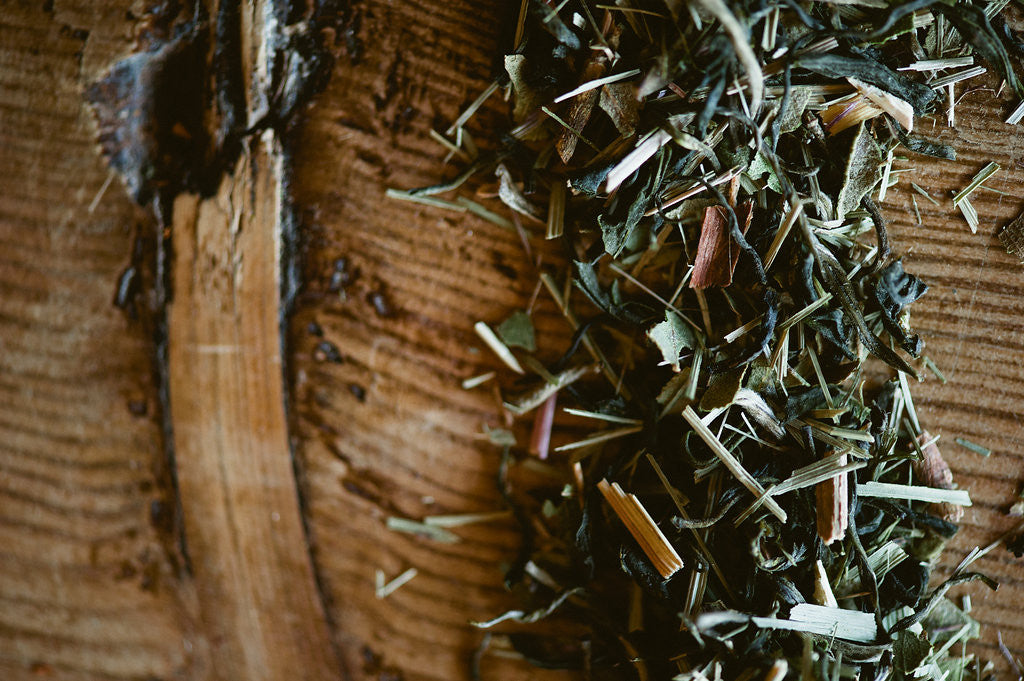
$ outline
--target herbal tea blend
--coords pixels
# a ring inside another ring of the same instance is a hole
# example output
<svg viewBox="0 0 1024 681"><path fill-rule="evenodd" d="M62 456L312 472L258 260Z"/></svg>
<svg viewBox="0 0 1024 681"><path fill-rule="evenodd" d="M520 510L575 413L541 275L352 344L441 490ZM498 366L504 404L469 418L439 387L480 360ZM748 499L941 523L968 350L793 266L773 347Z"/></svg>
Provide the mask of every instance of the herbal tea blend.
<svg viewBox="0 0 1024 681"><path fill-rule="evenodd" d="M542 237L561 246L562 257L538 259L538 294L549 298L565 317L565 335L556 347L539 347L528 310L475 325L480 338L509 370L501 392L507 413L533 422L530 442L518 444L510 431L488 431L504 451L500 486L524 532L523 548L506 577L524 605L478 627L551 619L542 630L515 628L505 641L538 666L576 668L595 679L960 679L984 673L963 645L978 634L978 625L946 596L952 587L975 580L996 584L969 566L990 547L971 552L948 579L934 584L930 569L971 499L956 487L940 451L943 442L920 424L910 389L922 370L939 374L910 323L910 308L928 286L906 270L888 238L880 203L900 175L893 161L914 153L954 159L954 150L917 133L926 118L954 126L957 87L991 70L1020 97L1024 91L1012 67L1024 44L1004 18L1008 3L859 0L848 2L551 2L525 0L503 75L438 139L466 165L451 182L412 191L388 190L392 197L476 214L521 234L529 258ZM514 126L480 152L468 126L475 111L500 90L509 95ZM973 232L979 224L969 196L1000 168L989 163L952 200ZM464 194L470 177L486 183L509 211L501 214ZM552 448L564 420L590 424L590 433ZM539 469L542 482L527 488L512 486L515 468ZM495 377L490 373L463 382L471 390Z"/></svg>

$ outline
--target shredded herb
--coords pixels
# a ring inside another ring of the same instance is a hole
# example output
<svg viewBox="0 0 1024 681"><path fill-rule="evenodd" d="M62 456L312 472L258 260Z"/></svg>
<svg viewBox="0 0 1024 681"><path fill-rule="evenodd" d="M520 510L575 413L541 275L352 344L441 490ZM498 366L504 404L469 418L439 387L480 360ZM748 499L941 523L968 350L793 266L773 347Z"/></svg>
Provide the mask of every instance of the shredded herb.
<svg viewBox="0 0 1024 681"><path fill-rule="evenodd" d="M992 450L988 448L970 441L962 437L958 437L954 439L957 444L979 455L987 457L992 454Z"/></svg>
<svg viewBox="0 0 1024 681"><path fill-rule="evenodd" d="M503 429L486 431L503 450L500 489L524 532L524 548L505 576L524 604L477 626L489 628L553 618L566 626L508 635L511 648L538 666L579 668L593 679L773 679L967 679L981 668L962 648L979 626L945 594L960 584L985 577L965 569L992 547L973 551L949 578L929 591L934 561L958 528L950 508L971 505L968 491L956 489L933 437L923 430L909 388L920 364L945 381L909 325L909 310L928 285L902 267L878 204L908 169L896 149L955 159L953 148L910 135L928 119L954 121L955 85L992 69L1024 97L1012 64L1022 56L1021 43L1001 27L1004 2L790 2L753 0L596 4L587 0L524 0L505 71L439 139L451 157L469 164L449 183L389 195L516 225L547 298L536 300L565 318L564 338L536 335L527 312L511 311L496 333L482 321L475 331L513 375L498 373L506 416L534 419L529 447ZM501 88L511 101L511 127L485 154L469 142L473 113ZM494 517L491 513L441 522L388 521L393 528L451 542L447 527ZM1000 168L990 162L953 200L975 232L980 221L969 196ZM545 470L546 487L515 487L508 474L515 467ZM496 206L456 195L470 181L495 184ZM870 354L891 367L892 380L868 382L862 366ZM940 203L911 180L910 188L935 206ZM473 660L478 675L492 638ZM466 388L490 379L485 369Z"/></svg>

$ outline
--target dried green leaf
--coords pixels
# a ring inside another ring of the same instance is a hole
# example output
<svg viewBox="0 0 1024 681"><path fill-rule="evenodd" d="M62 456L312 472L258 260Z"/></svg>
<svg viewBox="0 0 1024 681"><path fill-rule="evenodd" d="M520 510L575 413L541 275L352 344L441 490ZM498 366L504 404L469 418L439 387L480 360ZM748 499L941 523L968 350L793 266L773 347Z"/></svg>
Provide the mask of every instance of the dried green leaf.
<svg viewBox="0 0 1024 681"><path fill-rule="evenodd" d="M769 188L779 194L783 194L781 183L773 167L759 151L750 163L745 172L751 179L761 179L764 175L768 175L767 183Z"/></svg>
<svg viewBox="0 0 1024 681"><path fill-rule="evenodd" d="M700 402L699 408L703 411L708 411L729 406L736 400L737 395L741 388L746 371L746 366L742 366L720 374L713 379Z"/></svg>
<svg viewBox="0 0 1024 681"><path fill-rule="evenodd" d="M880 178L879 167L885 157L885 153L876 142L867 126L862 123L859 127L852 142L845 169L842 187L839 192L835 207L837 219L844 219L847 214L858 208L864 196L868 194Z"/></svg>
<svg viewBox="0 0 1024 681"><path fill-rule="evenodd" d="M815 88L810 86L797 86L791 88L788 101L778 117L778 123L780 127L780 133L789 133L799 129L803 126L803 115L814 94Z"/></svg>
<svg viewBox="0 0 1024 681"><path fill-rule="evenodd" d="M516 311L507 319L498 326L497 332L502 341L507 345L523 348L529 352L534 352L536 347L534 327L530 317L525 311Z"/></svg>
<svg viewBox="0 0 1024 681"><path fill-rule="evenodd" d="M657 324L648 330L647 335L660 351L665 361L671 365L675 371L679 371L679 359L683 350L696 348L697 341L693 331L687 323L678 315L671 311L666 311L665 320Z"/></svg>

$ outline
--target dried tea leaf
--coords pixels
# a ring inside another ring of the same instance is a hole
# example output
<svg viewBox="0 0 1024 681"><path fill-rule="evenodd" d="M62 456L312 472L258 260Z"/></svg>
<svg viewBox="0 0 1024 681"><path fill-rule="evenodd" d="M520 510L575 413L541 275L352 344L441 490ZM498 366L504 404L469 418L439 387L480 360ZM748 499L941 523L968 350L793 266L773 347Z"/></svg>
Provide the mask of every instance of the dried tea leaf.
<svg viewBox="0 0 1024 681"><path fill-rule="evenodd" d="M613 296L602 286L596 270L596 262L592 264L574 261L573 265L574 275L573 281L578 288L583 291L591 302L604 312L621 321L633 324L640 324L647 323L651 317L646 310L639 312L634 305L615 300Z"/></svg>
<svg viewBox="0 0 1024 681"><path fill-rule="evenodd" d="M833 254L821 245L819 241L806 224L800 222L805 239L810 247L822 278L822 282L840 304L847 320L856 327L862 342L870 352L894 368L917 378L917 371L905 360L878 339L865 321L863 312L847 275Z"/></svg>
<svg viewBox="0 0 1024 681"><path fill-rule="evenodd" d="M507 319L498 326L497 332L502 341L509 346L521 347L531 353L536 350L534 327L530 317L525 311L516 311Z"/></svg>
<svg viewBox="0 0 1024 681"><path fill-rule="evenodd" d="M699 407L703 412L726 407L734 403L741 389L746 371L746 367L742 366L725 372L714 378L702 398Z"/></svg>
<svg viewBox="0 0 1024 681"><path fill-rule="evenodd" d="M950 160L956 160L956 154L955 150L952 146L936 142L919 137L906 134L904 130L897 130L897 137L899 141L903 146L911 151L925 155Z"/></svg>
<svg viewBox="0 0 1024 681"><path fill-rule="evenodd" d="M539 223L545 222L542 218L543 211L534 205L524 196L512 177L511 173L504 164L498 164L495 170L495 174L499 179L499 197L504 204L518 213Z"/></svg>
<svg viewBox="0 0 1024 681"><path fill-rule="evenodd" d="M598 216L597 221L602 231L602 238L605 250L609 254L617 257L626 246L630 238L642 219L650 202L656 177L652 175L648 183L644 186L637 188L635 194L627 205L626 214L617 220L608 214ZM627 196L623 195L620 199L626 200Z"/></svg>
<svg viewBox="0 0 1024 681"><path fill-rule="evenodd" d="M902 260L896 260L884 269L875 281L874 294L883 314L882 319L886 329L905 351L915 357L919 356L923 343L918 335L909 333L904 327L900 318L905 307L917 300L927 292L928 286L918 278L903 270Z"/></svg>
<svg viewBox="0 0 1024 681"><path fill-rule="evenodd" d="M897 670L907 678L913 678L917 676L914 672L929 655L932 651L932 646L925 633L915 634L906 629L897 635L894 647L895 656L900 660L895 666Z"/></svg>
<svg viewBox="0 0 1024 681"><path fill-rule="evenodd" d="M571 20L568 24L556 9L543 2L529 2L529 9L535 20L535 25L547 33L567 49L577 51L583 46L576 29L576 25Z"/></svg>
<svg viewBox="0 0 1024 681"><path fill-rule="evenodd" d="M885 157L885 153L877 143L866 126L861 124L853 140L847 162L842 185L835 205L836 217L841 220L850 212L857 209L865 195L869 193L880 178L879 168Z"/></svg>
<svg viewBox="0 0 1024 681"><path fill-rule="evenodd" d="M759 151L754 157L747 168L745 172L751 179L759 179L768 174L767 184L770 189L778 194L783 194L781 183L776 173L774 168Z"/></svg>
<svg viewBox="0 0 1024 681"><path fill-rule="evenodd" d="M697 340L691 327L678 315L670 311L666 311L665 320L648 329L647 335L658 348L666 362L671 365L674 371L679 371L679 359L683 351L697 347Z"/></svg>
<svg viewBox="0 0 1024 681"><path fill-rule="evenodd" d="M519 123L523 122L530 114L538 110L540 106L544 104L546 100L543 94L534 89L526 80L527 67L527 57L521 54L511 54L505 56L504 65L510 79L515 103L513 111L513 120Z"/></svg>
<svg viewBox="0 0 1024 681"><path fill-rule="evenodd" d="M803 126L803 117L804 113L815 94L815 88L808 86L797 86L792 88L785 106L779 114L777 120L779 127L780 133L789 133L799 129Z"/></svg>

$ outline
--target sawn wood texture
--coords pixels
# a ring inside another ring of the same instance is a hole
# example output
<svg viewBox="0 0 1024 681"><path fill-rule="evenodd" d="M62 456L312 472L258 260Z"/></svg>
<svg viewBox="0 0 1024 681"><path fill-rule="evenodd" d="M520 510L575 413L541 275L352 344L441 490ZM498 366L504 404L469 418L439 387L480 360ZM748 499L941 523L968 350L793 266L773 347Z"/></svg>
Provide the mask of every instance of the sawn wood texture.
<svg viewBox="0 0 1024 681"><path fill-rule="evenodd" d="M385 518L499 510L494 480L498 454L480 433L503 422L492 389L461 390L462 378L502 367L471 332L474 321L499 322L530 299L535 281L518 236L473 217L385 199L385 188L429 184L455 171L427 131L444 128L487 85L510 42L516 4L475 0L404 2L357 0L347 10L332 80L310 109L294 157L294 195L302 213L304 291L297 302L284 355L290 443L296 459L268 463L285 497L299 498L314 560L312 578L295 562L238 547L239 561L277 584L314 579L323 608L333 644L345 658L338 679L466 680L469 662L483 635L467 622L489 618L513 604L501 584L501 567L513 554L519 534L508 519L454 529L463 541L448 545L386 529ZM202 608L215 608L185 568L178 543L159 528L168 503L150 337L111 303L117 277L130 260L132 229L149 217L132 206L116 179L100 194L109 174L94 143L95 125L82 100L83 88L132 47L132 2L0 2L0 551L0 679L193 681L218 678L211 656L222 643ZM915 391L919 414L974 500L946 564L1012 525L1005 513L1024 481L1022 406L1024 402L1024 267L1004 252L994 234L1024 207L1024 135L1000 121L1017 102L984 89L960 95L957 130L922 129L956 146L960 161L898 160L940 204L917 198L923 224L917 225L905 177L885 203L897 249L933 289L914 309L912 321L949 380L944 386L930 375ZM966 587L985 632L976 650L1009 674L994 645L997 631L1018 655L1024 654L1024 575L1022 563L1000 549L977 564L1003 582L998 593ZM948 197L990 159L1004 168L975 199L983 226L972 235ZM484 680L564 678L560 673L532 671L492 653L483 658ZM502 125L504 105L496 96L468 126L481 145ZM541 294L534 312L542 344L565 333L564 321ZM391 578L412 566L419 575L384 600L373 594L376 569ZM200 524L207 478L199 471L180 486ZM185 524L191 563L203 561L202 526ZM953 444L958 435L992 448L986 459ZM306 669L321 668L321 651L311 651ZM274 509L260 509L263 524L272 529ZM275 644L253 633L252 646ZM277 669L270 678L302 678ZM278 613L282 623L298 611Z"/></svg>

